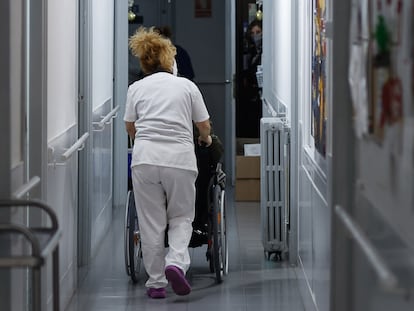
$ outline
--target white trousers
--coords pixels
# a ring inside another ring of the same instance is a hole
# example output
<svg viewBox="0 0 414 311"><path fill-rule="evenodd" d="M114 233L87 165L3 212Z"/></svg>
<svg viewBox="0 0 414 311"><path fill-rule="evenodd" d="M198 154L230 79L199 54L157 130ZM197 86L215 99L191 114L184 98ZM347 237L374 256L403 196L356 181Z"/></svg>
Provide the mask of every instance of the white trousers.
<svg viewBox="0 0 414 311"><path fill-rule="evenodd" d="M140 231L144 267L149 277L146 283L146 287L158 288L167 286L168 282L164 274L165 266L174 265L186 272L190 265L190 259L188 247L192 234L192 224L195 213L195 180L198 175L194 171L151 165L139 165L132 167L132 179ZM168 223L168 242L169 246L167 254L165 248L165 231Z"/></svg>

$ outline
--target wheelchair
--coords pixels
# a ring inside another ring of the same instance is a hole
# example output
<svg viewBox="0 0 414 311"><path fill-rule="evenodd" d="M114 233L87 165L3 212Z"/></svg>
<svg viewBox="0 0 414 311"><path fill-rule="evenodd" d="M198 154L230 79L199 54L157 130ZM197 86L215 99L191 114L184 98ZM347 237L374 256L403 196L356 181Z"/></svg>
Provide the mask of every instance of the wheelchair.
<svg viewBox="0 0 414 311"><path fill-rule="evenodd" d="M204 162L206 157L207 152L203 151L202 156L197 158L198 162L202 162L199 166L199 175L196 182L196 203L195 218L193 224L193 231L189 246L191 248L200 247L207 244L206 258L209 263L210 272L215 274L216 283L221 283L224 277L228 272L228 249L226 229L226 200L225 196L226 176L222 169L222 164L219 162L214 165ZM125 265L127 274L131 279L133 283L138 283L142 265L142 257L141 240L138 219L136 210L130 170L130 164L132 148L128 148L128 189L124 225L125 223L124 241ZM168 247L167 235L166 237L166 247Z"/></svg>

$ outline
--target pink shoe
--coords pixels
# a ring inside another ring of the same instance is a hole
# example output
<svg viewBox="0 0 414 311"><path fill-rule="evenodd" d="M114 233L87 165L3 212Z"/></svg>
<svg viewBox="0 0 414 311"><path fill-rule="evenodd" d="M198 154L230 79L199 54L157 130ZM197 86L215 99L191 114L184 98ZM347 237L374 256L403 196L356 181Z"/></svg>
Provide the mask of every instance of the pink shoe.
<svg viewBox="0 0 414 311"><path fill-rule="evenodd" d="M147 291L147 295L152 298L154 299L158 299L165 298L166 296L166 292L165 288L148 288Z"/></svg>
<svg viewBox="0 0 414 311"><path fill-rule="evenodd" d="M179 268L175 266L171 265L165 268L165 274L167 279L171 284L173 291L178 295L187 295L191 292L191 288L189 284L184 275L184 272Z"/></svg>

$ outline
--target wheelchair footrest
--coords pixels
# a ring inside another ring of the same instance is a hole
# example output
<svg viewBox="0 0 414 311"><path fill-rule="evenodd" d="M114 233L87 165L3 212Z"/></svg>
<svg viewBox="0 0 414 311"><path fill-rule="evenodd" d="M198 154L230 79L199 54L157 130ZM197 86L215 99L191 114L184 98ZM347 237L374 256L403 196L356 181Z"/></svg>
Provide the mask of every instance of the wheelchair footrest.
<svg viewBox="0 0 414 311"><path fill-rule="evenodd" d="M208 244L208 232L203 231L198 229L194 229L192 235L189 245L191 247L198 247L203 245Z"/></svg>

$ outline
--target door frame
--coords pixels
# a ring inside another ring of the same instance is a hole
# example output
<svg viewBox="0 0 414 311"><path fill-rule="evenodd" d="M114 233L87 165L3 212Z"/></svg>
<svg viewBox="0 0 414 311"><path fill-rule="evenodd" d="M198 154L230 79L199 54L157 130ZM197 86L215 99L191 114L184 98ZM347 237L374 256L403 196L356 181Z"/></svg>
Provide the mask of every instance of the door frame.
<svg viewBox="0 0 414 311"><path fill-rule="evenodd" d="M235 186L235 173L236 151L236 92L236 44L236 0L228 0L226 3L226 16L229 17L225 22L226 26L225 28L226 62L225 74L227 78L225 79L230 83L226 83L225 91L226 97L225 120L227 120L225 127L225 140L230 147L226 146L225 161L225 165L231 186Z"/></svg>
<svg viewBox="0 0 414 311"><path fill-rule="evenodd" d="M0 72L0 95L5 104L0 105L0 142L2 146L11 146L11 120L10 122L11 107L10 103L11 97L10 83L11 69L10 63L11 53L8 45L0 48L0 65L2 69ZM2 175L0 179L0 198L4 199L8 199L11 193L11 156L9 147L1 151L0 171ZM6 42L10 42L11 37L10 28L11 17L10 16L11 5L10 1L2 1L0 4L0 35ZM11 293L10 282L11 278L10 271L5 269L0 269L0 301L2 301L2 306L7 310L11 310ZM1 239L0 243L1 249L10 249L11 243L5 239ZM11 214L7 211L0 211L0 215L1 219L9 219Z"/></svg>
<svg viewBox="0 0 414 311"><path fill-rule="evenodd" d="M79 15L79 27L78 72L78 133L92 133L92 107L91 103L92 99L92 72L91 68L92 64L91 46L92 42L92 23L91 0L78 1ZM79 154L78 181L78 234L77 239L78 251L78 282L82 281L87 273L91 258L91 217L90 202L91 198L90 193L90 181L92 174L92 154L93 138L91 134L87 142L85 143L84 152Z"/></svg>
<svg viewBox="0 0 414 311"><path fill-rule="evenodd" d="M114 121L113 159L113 205L115 209L125 206L126 202L127 182L127 147L127 136L123 119L124 111L125 113L126 92L128 85L128 20L125 13L128 11L128 0L115 0L115 9L114 50L114 90L113 92L114 106L119 105L118 117Z"/></svg>

